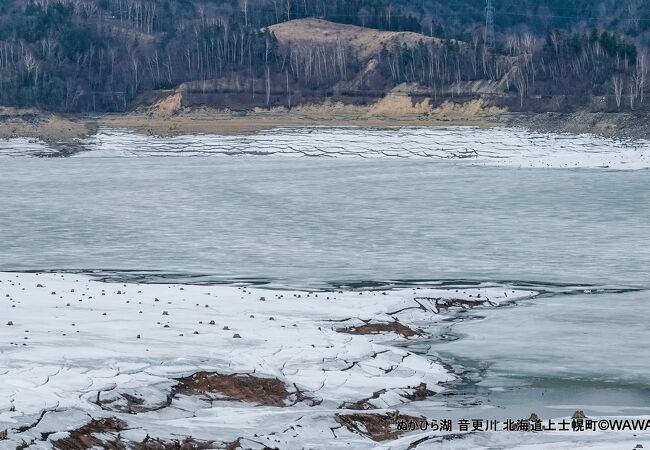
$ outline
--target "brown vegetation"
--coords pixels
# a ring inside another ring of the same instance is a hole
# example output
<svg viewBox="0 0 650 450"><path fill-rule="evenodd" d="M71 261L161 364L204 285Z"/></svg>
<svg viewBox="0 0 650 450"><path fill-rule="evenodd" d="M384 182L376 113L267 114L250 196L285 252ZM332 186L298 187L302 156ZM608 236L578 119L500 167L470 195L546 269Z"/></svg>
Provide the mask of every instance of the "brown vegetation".
<svg viewBox="0 0 650 450"><path fill-rule="evenodd" d="M53 441L52 444L55 450L84 450L97 447L109 450L121 450L126 447L119 442L117 433L126 428L126 423L116 418L107 418L105 419L94 419L89 423L77 429L70 431L68 437ZM114 439L107 439L106 435L110 436L114 435Z"/></svg>
<svg viewBox="0 0 650 450"><path fill-rule="evenodd" d="M260 405L282 407L286 406L291 394L280 380L273 378L263 378L250 375L224 375L206 372L198 372L191 376L179 379L179 383L173 390L174 394L195 395L205 395L210 396L216 394L219 399L230 401L239 401L255 403Z"/></svg>
<svg viewBox="0 0 650 450"><path fill-rule="evenodd" d="M407 338L422 335L419 331L414 330L396 321L392 322L384 323L369 323L359 326L339 328L335 331L342 333L360 335L367 335L385 333L395 333Z"/></svg>

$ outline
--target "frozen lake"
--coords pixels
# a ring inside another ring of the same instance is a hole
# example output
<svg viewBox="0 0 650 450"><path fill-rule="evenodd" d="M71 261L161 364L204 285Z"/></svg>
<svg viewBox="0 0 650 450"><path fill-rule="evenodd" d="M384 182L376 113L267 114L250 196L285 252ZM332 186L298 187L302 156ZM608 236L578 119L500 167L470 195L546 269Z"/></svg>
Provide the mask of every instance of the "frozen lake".
<svg viewBox="0 0 650 450"><path fill-rule="evenodd" d="M562 137L557 156L551 150L560 137L514 136L531 147L500 159L430 156L366 158L296 158L289 155L226 157L190 157L172 150L189 148L187 142L133 136L124 142L106 133L91 151L72 158L25 158L35 150L4 152L22 156L0 158L0 271L93 271L112 279L141 281L210 282L250 281L297 288L422 286L511 286L541 292L538 296L511 306L471 311L430 326L432 338L418 344L418 350L464 374L463 380L448 386L450 395L421 407L432 414L452 409L457 417L514 417L535 411L551 418L579 409L603 415L649 414L650 380L644 366L650 355L644 345L650 338L650 328L640 321L649 316L650 262L650 171L644 169L645 145L610 144L585 137ZM515 138L482 130L473 142L470 134L464 140L503 155ZM364 141L345 128L329 137L330 144ZM247 138L227 138L229 147L264 146ZM426 136L411 134L413 149L426 145ZM454 129L434 143L453 142ZM196 136L190 145L201 147L207 142ZM408 132L399 145L411 146ZM538 149L530 139L545 142ZM369 130L369 143L378 140ZM301 147L298 138L290 147Z"/></svg>

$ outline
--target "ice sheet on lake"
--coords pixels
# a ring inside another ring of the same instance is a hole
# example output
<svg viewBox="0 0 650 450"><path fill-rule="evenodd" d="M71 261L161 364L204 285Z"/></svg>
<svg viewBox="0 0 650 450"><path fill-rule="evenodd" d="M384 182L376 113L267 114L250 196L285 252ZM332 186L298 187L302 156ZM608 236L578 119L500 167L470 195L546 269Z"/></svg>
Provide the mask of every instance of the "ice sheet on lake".
<svg viewBox="0 0 650 450"><path fill-rule="evenodd" d="M325 127L279 128L245 136L201 135L188 135L172 137L149 136L122 130L103 128L95 135L80 142L87 151L74 154L79 157L174 156L254 155L308 157L365 158L400 158L463 161L473 164L524 167L643 169L650 168L650 141L623 141L588 135L568 135L533 132L523 129L503 128L457 127L411 127L380 129L370 129L354 127ZM17 146L10 154L34 154L35 150L16 141L12 144L5 141L4 147Z"/></svg>
<svg viewBox="0 0 650 450"><path fill-rule="evenodd" d="M147 285L104 283L77 274L46 274L0 273L0 431L8 429L8 439L2 445L36 442L43 448L42 433L69 431L94 418L115 417L127 423L133 440L139 434L168 439L191 435L197 439L219 439L224 442L253 437L272 448L280 441L280 448L301 448L307 443L327 439L342 447L356 441L355 448L371 448L373 441L346 430L336 422L335 415L345 403L368 399L376 409L401 407L420 384L437 393L442 383L455 377L430 359L384 342L406 339L397 334L359 335L337 332L340 327L360 326L369 320L389 323L398 320L409 327L420 321L439 319L435 299L452 295L449 291L428 288L375 292L316 292L284 291L232 286ZM186 396L167 397L176 379L201 371L217 372L221 374L253 374L265 378L277 378L291 391L302 392L313 401L296 401L285 408L260 406L243 402L210 402ZM502 287L474 287L453 296L469 299L480 294L497 303L506 298ZM139 398L138 415L120 408L120 400ZM533 294L521 290L509 298Z"/></svg>
<svg viewBox="0 0 650 450"><path fill-rule="evenodd" d="M470 302L482 299L495 303L532 296L535 292L491 285L459 289L415 288L381 291L344 291L314 292L264 289L241 286L193 286L173 284L149 285L99 282L83 275L0 273L0 431L7 430L6 439L0 440L0 448L52 448L52 442L95 419L113 417L127 424L120 437L134 443L154 437L169 441L189 436L214 442L214 449L239 440L240 448L301 448L396 449L436 447L444 436L436 432L408 434L397 441L379 445L360 430L348 429L336 421L336 414L356 413L346 403L367 399L371 414L392 411L418 416L418 406L408 398L422 382L435 393L443 389L440 383L454 378L444 367L395 344L406 339L396 334L356 335L336 331L342 327L359 326L371 321L390 323L396 320L409 327L445 317L440 301ZM300 399L283 407L169 394L178 377L188 376L202 370L227 374L247 374L280 380L291 391L300 392L311 400ZM448 448L480 448L491 445L534 443L554 447L559 439L578 439L582 449L608 442L629 445L634 438L629 434L545 434L484 433L451 440ZM138 411L124 411L120 402L137 400Z"/></svg>
<svg viewBox="0 0 650 450"><path fill-rule="evenodd" d="M413 158L469 161L469 163L524 167L607 167L621 169L638 169L650 167L650 143L644 141L624 142L587 135L567 135L536 133L521 129L464 127L407 127L399 129L317 128L280 128L248 136L231 136L209 135L166 137L152 137L123 131L103 129L86 143L91 152L78 156L141 156L146 155L167 156L244 155L264 155L308 157L366 158Z"/></svg>

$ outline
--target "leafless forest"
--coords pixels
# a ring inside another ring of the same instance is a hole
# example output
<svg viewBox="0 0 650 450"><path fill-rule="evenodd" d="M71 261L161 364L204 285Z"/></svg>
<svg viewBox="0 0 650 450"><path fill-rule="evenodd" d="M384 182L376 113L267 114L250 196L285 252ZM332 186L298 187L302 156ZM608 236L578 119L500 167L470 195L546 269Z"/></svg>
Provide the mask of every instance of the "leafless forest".
<svg viewBox="0 0 650 450"><path fill-rule="evenodd" d="M337 98L360 103L379 97L401 83L411 83L415 92L435 100L481 95L520 110L569 110L600 101L607 110L643 110L650 62L646 52L650 33L650 0L561 2L556 0L494 1L494 45L486 33L484 0L29 0L0 1L0 103L7 106L30 106L62 112L122 111L156 92L184 87L203 99L211 92L226 93L225 107L293 105L300 101ZM366 44L336 37L335 27L329 39L314 39L308 29L300 28L289 38L278 38L273 25L305 18L318 18L338 24L383 31L386 37Z"/></svg>

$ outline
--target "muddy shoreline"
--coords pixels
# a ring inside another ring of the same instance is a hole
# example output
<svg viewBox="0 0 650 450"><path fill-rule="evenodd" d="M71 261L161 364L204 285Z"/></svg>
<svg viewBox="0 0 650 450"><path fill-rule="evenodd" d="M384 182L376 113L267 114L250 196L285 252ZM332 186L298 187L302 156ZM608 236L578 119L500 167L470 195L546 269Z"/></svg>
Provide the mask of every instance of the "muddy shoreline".
<svg viewBox="0 0 650 450"><path fill-rule="evenodd" d="M650 128L647 116L624 113L517 113L440 115L427 113L407 114L384 112L374 114L363 111L312 110L230 111L220 111L201 109L170 115L162 115L150 113L127 113L91 115L59 115L30 110L9 110L0 108L0 139L19 138L38 139L56 147L74 145L77 140L93 135L101 128L129 130L139 134L169 137L184 135L249 135L279 127L352 126L371 128L464 126L485 127L507 127L526 128L534 131L567 134L592 134L608 138L627 140L650 139Z"/></svg>
<svg viewBox="0 0 650 450"><path fill-rule="evenodd" d="M643 140L650 139L650 117L646 114L591 112L559 113L548 112L546 113L510 113L499 116L496 120L506 126L526 128L533 131L566 134L591 134L607 138L622 140Z"/></svg>

